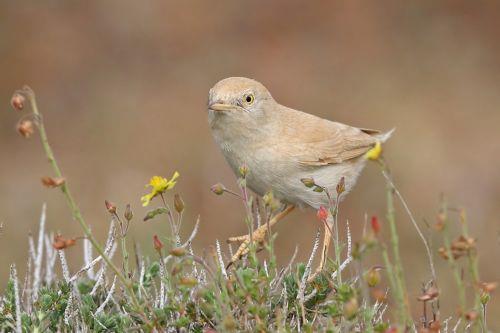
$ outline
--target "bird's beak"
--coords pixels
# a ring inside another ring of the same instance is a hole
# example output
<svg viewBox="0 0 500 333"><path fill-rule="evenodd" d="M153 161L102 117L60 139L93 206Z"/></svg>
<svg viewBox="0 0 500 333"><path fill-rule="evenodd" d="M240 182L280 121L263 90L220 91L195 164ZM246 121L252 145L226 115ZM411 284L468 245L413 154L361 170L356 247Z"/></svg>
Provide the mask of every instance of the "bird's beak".
<svg viewBox="0 0 500 333"><path fill-rule="evenodd" d="M233 105L218 103L211 103L213 104L209 104L208 109L211 110L219 112L222 111L232 111L234 110L234 106Z"/></svg>

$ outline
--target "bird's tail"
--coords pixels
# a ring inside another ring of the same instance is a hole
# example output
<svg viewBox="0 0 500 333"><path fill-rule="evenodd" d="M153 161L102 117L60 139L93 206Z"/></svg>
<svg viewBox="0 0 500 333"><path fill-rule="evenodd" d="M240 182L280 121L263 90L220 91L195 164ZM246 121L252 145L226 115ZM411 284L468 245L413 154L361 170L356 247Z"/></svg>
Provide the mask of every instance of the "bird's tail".
<svg viewBox="0 0 500 333"><path fill-rule="evenodd" d="M396 128L391 129L391 130L384 133L378 134L374 136L382 143L386 142L392 135L396 129Z"/></svg>

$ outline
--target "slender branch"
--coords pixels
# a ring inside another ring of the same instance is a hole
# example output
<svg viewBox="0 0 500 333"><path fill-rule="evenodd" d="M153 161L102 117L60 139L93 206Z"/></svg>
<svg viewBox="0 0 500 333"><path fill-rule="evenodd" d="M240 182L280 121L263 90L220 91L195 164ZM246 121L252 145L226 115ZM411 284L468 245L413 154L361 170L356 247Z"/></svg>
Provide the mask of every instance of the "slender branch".
<svg viewBox="0 0 500 333"><path fill-rule="evenodd" d="M431 271L432 277L434 282L437 283L436 274L435 268L433 260L432 253L427 241L406 202L406 201L396 187L389 174L385 166L382 169L382 173L388 184L391 186L392 190L396 195L402 204L410 219L415 228L425 247L427 254Z"/></svg>

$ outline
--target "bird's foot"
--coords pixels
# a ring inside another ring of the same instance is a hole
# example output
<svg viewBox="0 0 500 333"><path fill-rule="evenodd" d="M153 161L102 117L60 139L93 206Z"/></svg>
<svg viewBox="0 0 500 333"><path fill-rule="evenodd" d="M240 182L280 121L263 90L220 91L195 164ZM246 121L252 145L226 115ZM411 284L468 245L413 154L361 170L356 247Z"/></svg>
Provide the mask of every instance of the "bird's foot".
<svg viewBox="0 0 500 333"><path fill-rule="evenodd" d="M241 242L241 244L238 249L234 254L229 262L228 267L238 260L243 256L249 252L250 248L249 246L252 241L259 246L263 244L265 240L267 231L268 230L267 225L263 225L258 228L250 235L250 234L242 236L230 237L227 241L228 243Z"/></svg>

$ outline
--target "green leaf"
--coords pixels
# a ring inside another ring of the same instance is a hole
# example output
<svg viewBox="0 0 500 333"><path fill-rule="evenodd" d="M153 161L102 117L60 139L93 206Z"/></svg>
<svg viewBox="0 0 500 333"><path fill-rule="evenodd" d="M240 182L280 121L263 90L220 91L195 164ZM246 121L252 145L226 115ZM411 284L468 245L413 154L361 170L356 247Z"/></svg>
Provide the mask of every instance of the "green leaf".
<svg viewBox="0 0 500 333"><path fill-rule="evenodd" d="M162 207L152 210L148 211L146 215L143 220L146 221L152 219L158 215L164 214L168 212L168 209L163 207Z"/></svg>

